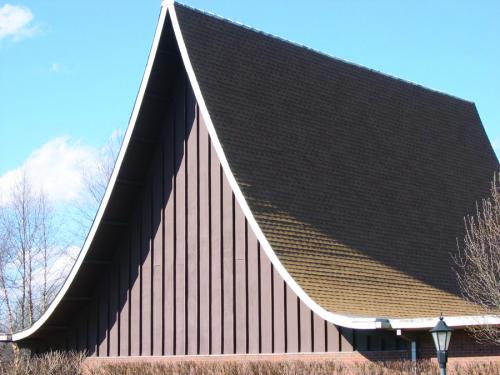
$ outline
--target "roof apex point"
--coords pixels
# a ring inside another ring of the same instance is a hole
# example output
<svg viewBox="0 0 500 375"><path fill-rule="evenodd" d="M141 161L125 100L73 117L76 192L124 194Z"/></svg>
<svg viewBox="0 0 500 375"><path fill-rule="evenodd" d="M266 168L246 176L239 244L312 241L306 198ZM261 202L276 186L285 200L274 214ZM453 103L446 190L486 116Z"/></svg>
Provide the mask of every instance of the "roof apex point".
<svg viewBox="0 0 500 375"><path fill-rule="evenodd" d="M162 0L162 4L161 2L162 7L169 6L167 5L172 5L176 2L173 0Z"/></svg>

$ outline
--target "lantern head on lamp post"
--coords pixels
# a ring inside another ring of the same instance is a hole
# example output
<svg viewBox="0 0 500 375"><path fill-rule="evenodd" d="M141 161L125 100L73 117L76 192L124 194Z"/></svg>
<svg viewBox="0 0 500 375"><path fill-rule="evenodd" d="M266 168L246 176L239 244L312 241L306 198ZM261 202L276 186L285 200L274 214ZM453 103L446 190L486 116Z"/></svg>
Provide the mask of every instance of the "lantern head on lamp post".
<svg viewBox="0 0 500 375"><path fill-rule="evenodd" d="M442 375L446 375L446 365L448 353L448 349L452 332L453 331L444 321L442 315L435 327L430 330L434 341L437 352L437 357L440 369Z"/></svg>

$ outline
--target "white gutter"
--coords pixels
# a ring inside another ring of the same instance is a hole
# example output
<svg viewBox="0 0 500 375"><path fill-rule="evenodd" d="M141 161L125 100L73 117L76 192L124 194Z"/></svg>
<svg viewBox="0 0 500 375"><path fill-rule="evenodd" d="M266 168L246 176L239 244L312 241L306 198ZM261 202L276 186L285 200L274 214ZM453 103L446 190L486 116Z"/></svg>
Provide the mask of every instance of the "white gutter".
<svg viewBox="0 0 500 375"><path fill-rule="evenodd" d="M445 319L447 325L455 328L461 328L475 326L500 326L500 316L490 315L478 315L474 316L446 316ZM438 321L438 317L427 318L420 318L398 319L389 319L389 324L392 329L407 329L411 330L430 329L435 326Z"/></svg>

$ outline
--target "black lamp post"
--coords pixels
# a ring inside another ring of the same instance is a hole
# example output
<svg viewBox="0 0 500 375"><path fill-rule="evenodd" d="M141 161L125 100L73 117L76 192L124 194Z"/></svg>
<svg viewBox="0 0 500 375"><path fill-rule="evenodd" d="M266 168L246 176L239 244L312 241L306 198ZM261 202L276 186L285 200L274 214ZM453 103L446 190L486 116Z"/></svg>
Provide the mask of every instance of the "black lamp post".
<svg viewBox="0 0 500 375"><path fill-rule="evenodd" d="M447 326L443 319L442 315L435 327L430 330L434 341L437 352L437 357L440 369L440 375L446 375L446 366L448 353L448 349L450 341L451 336L453 329Z"/></svg>

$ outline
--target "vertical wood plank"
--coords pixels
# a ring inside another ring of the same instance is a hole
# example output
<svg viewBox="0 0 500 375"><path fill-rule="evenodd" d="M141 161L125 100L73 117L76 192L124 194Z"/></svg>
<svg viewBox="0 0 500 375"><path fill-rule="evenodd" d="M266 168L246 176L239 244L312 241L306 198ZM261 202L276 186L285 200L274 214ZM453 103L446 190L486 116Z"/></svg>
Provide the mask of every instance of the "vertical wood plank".
<svg viewBox="0 0 500 375"><path fill-rule="evenodd" d="M199 354L209 354L210 346L210 288L211 284L210 275L211 248L210 239L210 209L209 180L210 168L209 153L210 141L206 126L197 107L199 123L199 179L200 183L199 188L199 201L200 205L199 210L199 242L200 246L199 253L199 262L200 266L199 273L199 283L200 287L199 294Z"/></svg>
<svg viewBox="0 0 500 375"><path fill-rule="evenodd" d="M152 295L152 335L152 354L158 356L163 355L163 337L164 329L163 325L164 321L163 299L164 293L163 286L163 265L164 259L163 254L163 213L164 206L163 203L163 174L164 169L163 160L163 146L155 154L153 167L152 204L152 210L151 215L153 240L152 241L153 280Z"/></svg>
<svg viewBox="0 0 500 375"><path fill-rule="evenodd" d="M316 314L313 314L314 338L314 352L326 352L326 343L325 320Z"/></svg>
<svg viewBox="0 0 500 375"><path fill-rule="evenodd" d="M274 353L285 353L285 308L284 304L285 288L284 281L279 274L273 267L273 284L274 291L273 295L274 301L273 303L274 307Z"/></svg>
<svg viewBox="0 0 500 375"><path fill-rule="evenodd" d="M272 316L273 312L272 290L273 284L272 286L271 278L272 266L267 256L262 248L260 248L260 263L261 285L261 304L260 302L261 308L261 353L272 353L273 339L273 325Z"/></svg>
<svg viewBox="0 0 500 375"><path fill-rule="evenodd" d="M311 310L305 305L303 301L300 301L300 352L312 352L312 336L311 315Z"/></svg>
<svg viewBox="0 0 500 375"><path fill-rule="evenodd" d="M212 278L211 283L211 319L210 323L211 339L211 354L221 354L222 352L222 292L222 258L221 245L222 247L221 236L221 216L222 212L221 207L221 168L217 158L215 149L210 144L210 162L211 166L210 191L211 208L210 217L211 249L211 274Z"/></svg>
<svg viewBox="0 0 500 375"><path fill-rule="evenodd" d="M175 197L174 193L175 173L175 160L176 150L174 146L174 137L175 115L174 111L175 107L172 107L167 117L167 130L166 143L164 155L165 171L164 188L165 216L164 230L165 232L165 290L164 300L165 322L165 335L164 339L165 355L171 355L175 354L174 350L175 332L175 323L174 319L175 311L175 301L174 297L175 281L175 220L174 211Z"/></svg>
<svg viewBox="0 0 500 375"><path fill-rule="evenodd" d="M133 219L131 229L131 241L130 245L131 259L131 278L130 282L132 287L131 291L130 310L130 320L131 324L130 329L130 352L132 356L140 356L141 320L140 312L141 308L141 293L140 288L141 284L140 249L141 248L139 230L140 232L140 210L136 210Z"/></svg>
<svg viewBox="0 0 500 375"><path fill-rule="evenodd" d="M120 333L119 352L120 356L130 356L129 339L129 330L130 324L129 313L130 301L129 297L130 281L130 236L128 233L125 237L123 242L120 247L119 265L120 269L120 283L119 300L120 322Z"/></svg>
<svg viewBox="0 0 500 375"><path fill-rule="evenodd" d="M233 195L232 190L225 176L223 176L222 185L223 192L222 196L223 202L222 222L223 228L223 317L224 321L223 326L223 354L233 354L235 349L234 346L234 302L233 298L234 278L234 247L233 233L234 227L233 204Z"/></svg>
<svg viewBox="0 0 500 375"><path fill-rule="evenodd" d="M187 246L188 256L187 267L188 273L187 292L187 313L188 317L187 326L187 354L197 354L198 350L198 254L198 195L198 123L195 111L194 97L192 92L189 88L186 95L187 117L186 121L187 129L187 198L187 210L188 221L187 228L188 234Z"/></svg>
<svg viewBox="0 0 500 375"><path fill-rule="evenodd" d="M286 344L288 353L299 353L299 332L298 309L297 296L287 284L286 288L287 298L287 321L286 325L287 333L287 342Z"/></svg>
<svg viewBox="0 0 500 375"><path fill-rule="evenodd" d="M259 319L259 275L258 254L259 248L257 239L253 231L249 226L248 229L248 244L247 242L248 249L247 253L248 259L248 314L248 336L249 347L248 349L249 353L258 353L259 351L260 334L259 327L260 326Z"/></svg>
<svg viewBox="0 0 500 375"><path fill-rule="evenodd" d="M109 302L108 318L109 332L109 356L118 356L118 344L119 346L118 338L119 330L118 319L119 287L119 262L118 255L117 253L113 260L110 272L110 282L108 298Z"/></svg>
<svg viewBox="0 0 500 375"><path fill-rule="evenodd" d="M77 346L78 337L78 327L74 324L73 327L67 331L66 335L64 349L62 349L68 351L72 351L76 350Z"/></svg>
<svg viewBox="0 0 500 375"><path fill-rule="evenodd" d="M88 313L85 309L79 320L78 325L78 335L77 350L82 352L87 351L88 331L87 322L88 324Z"/></svg>
<svg viewBox="0 0 500 375"><path fill-rule="evenodd" d="M87 338L88 336L87 343L87 351L89 356L97 356L97 347L98 325L98 299L96 294L89 306L88 317L88 331Z"/></svg>
<svg viewBox="0 0 500 375"><path fill-rule="evenodd" d="M371 340L371 338L369 334L368 335L366 331L360 330L356 330L355 332L354 330L354 334L356 345L356 350L359 351L376 350L380 350L380 345L377 345L381 342L378 338L378 334L376 340Z"/></svg>
<svg viewBox="0 0 500 375"><path fill-rule="evenodd" d="M340 331L341 336L340 345L340 351L345 352L351 352L354 350L353 341L354 336L353 334L353 330L351 329L345 328L341 328Z"/></svg>
<svg viewBox="0 0 500 375"><path fill-rule="evenodd" d="M327 326L327 351L330 352L339 352L340 350L339 344L340 338L339 330L338 329L334 324L328 323Z"/></svg>
<svg viewBox="0 0 500 375"><path fill-rule="evenodd" d="M141 322L142 326L141 331L141 355L151 355L152 331L152 277L151 226L151 203L152 199L151 190L151 184L148 184L146 188L146 192L143 199L142 206L142 223L141 242L142 278L142 315Z"/></svg>
<svg viewBox="0 0 500 375"><path fill-rule="evenodd" d="M98 352L100 357L104 357L109 355L108 348L109 331L108 310L109 297L108 293L109 283L109 270L106 271L101 280L101 287L99 295L99 314L98 347L99 345Z"/></svg>
<svg viewBox="0 0 500 375"><path fill-rule="evenodd" d="M235 272L235 297L236 327L235 331L236 339L236 353L243 354L247 352L247 334L246 297L246 219L238 203L235 201L235 214L234 212L235 220Z"/></svg>
<svg viewBox="0 0 500 375"><path fill-rule="evenodd" d="M176 216L175 220L176 234L176 256L175 271L176 275L175 286L176 309L175 314L175 327L176 331L175 354L181 355L186 353L186 262L186 208L186 146L185 137L186 133L185 124L185 93L184 86L182 83L179 87L178 101L176 106L175 133L176 167L175 198L176 196L175 210Z"/></svg>

